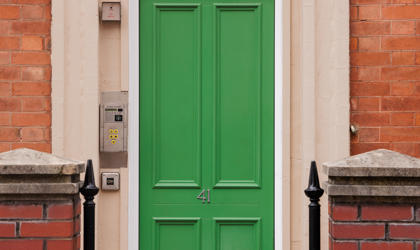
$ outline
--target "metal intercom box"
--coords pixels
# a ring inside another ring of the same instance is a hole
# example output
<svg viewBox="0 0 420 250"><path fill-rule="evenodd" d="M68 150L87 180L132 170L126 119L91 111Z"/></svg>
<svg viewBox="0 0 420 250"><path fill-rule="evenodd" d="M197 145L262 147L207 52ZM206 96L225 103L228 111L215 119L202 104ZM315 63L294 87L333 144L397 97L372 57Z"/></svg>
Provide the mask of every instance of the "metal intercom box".
<svg viewBox="0 0 420 250"><path fill-rule="evenodd" d="M112 173L104 172L100 175L102 176L101 184L102 190L105 190L116 191L120 189L120 177L119 173Z"/></svg>
<svg viewBox="0 0 420 250"><path fill-rule="evenodd" d="M119 2L103 2L102 5L102 9L101 14L102 12L101 19L103 21L121 21L121 3Z"/></svg>
<svg viewBox="0 0 420 250"><path fill-rule="evenodd" d="M100 152L127 152L127 136L128 118L127 114L128 100L128 92L124 91L120 91L118 92L103 92L101 97L100 114Z"/></svg>

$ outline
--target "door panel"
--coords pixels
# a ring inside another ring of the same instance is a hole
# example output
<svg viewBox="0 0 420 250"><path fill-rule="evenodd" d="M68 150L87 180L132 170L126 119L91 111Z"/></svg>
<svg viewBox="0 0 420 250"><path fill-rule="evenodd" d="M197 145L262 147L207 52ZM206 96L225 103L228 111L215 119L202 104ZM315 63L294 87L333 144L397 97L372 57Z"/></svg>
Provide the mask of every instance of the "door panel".
<svg viewBox="0 0 420 250"><path fill-rule="evenodd" d="M140 0L140 7L140 250L264 250L273 249L274 235L273 137L274 55L274 0L219 0L196 0L183 2L179 0ZM204 201L196 197L203 191Z"/></svg>
<svg viewBox="0 0 420 250"><path fill-rule="evenodd" d="M216 239L215 237L216 244L216 250L250 250L261 249L260 240L260 231L259 224L260 218L250 218L246 219L238 218L215 218L216 228Z"/></svg>
<svg viewBox="0 0 420 250"><path fill-rule="evenodd" d="M154 122L153 126L154 132L153 144L154 150L153 166L154 166L155 187L199 187L201 180L201 101L200 58L200 18L198 5L155 5L155 25L154 35L155 39L154 46L155 74L153 80L153 92L154 96L153 115ZM181 30L176 27L183 27Z"/></svg>
<svg viewBox="0 0 420 250"><path fill-rule="evenodd" d="M216 187L258 187L260 182L261 161L260 163L261 137L261 74L260 70L261 62L260 9L258 5L230 4L232 5L216 5L216 66L217 70L216 83L217 92L216 129Z"/></svg>
<svg viewBox="0 0 420 250"><path fill-rule="evenodd" d="M154 245L153 250L169 250L178 249L193 250L197 250L201 249L201 234L200 229L199 218L154 218L155 226L154 237Z"/></svg>

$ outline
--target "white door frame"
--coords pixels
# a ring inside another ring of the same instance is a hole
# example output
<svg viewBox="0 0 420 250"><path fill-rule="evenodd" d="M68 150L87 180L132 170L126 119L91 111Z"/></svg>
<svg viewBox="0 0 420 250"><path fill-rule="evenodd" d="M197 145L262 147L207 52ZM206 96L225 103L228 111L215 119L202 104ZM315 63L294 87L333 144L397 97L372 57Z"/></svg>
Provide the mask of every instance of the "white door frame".
<svg viewBox="0 0 420 250"><path fill-rule="evenodd" d="M139 249L139 144L139 61L139 0L129 0L129 115L128 158L128 173L129 177L128 202L128 250L134 250ZM283 142L283 111L283 42L283 0L275 0L275 99L275 145L274 149L275 157L274 161L275 173L275 210L275 227L274 231L275 237L275 250L281 250L283 242L283 191L282 182Z"/></svg>

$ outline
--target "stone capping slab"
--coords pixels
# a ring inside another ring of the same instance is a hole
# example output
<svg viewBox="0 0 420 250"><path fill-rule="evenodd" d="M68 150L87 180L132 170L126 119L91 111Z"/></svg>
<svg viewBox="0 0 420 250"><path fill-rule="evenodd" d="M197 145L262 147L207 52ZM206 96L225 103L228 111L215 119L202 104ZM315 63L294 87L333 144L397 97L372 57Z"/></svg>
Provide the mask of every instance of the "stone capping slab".
<svg viewBox="0 0 420 250"><path fill-rule="evenodd" d="M24 148L22 149L18 149L2 153L0 153L0 175L77 175L85 171L85 166L84 162L75 161L67 159L50 154L29 149Z"/></svg>
<svg viewBox="0 0 420 250"><path fill-rule="evenodd" d="M79 189L83 183L24 183L13 183L1 184L0 182L0 195L5 194L23 195L26 194L64 194L68 195L71 194L79 194Z"/></svg>
<svg viewBox="0 0 420 250"><path fill-rule="evenodd" d="M323 183L323 187L326 191L329 196L359 196L380 197L387 196L410 197L420 197L420 186L395 186L373 185L337 185L333 184Z"/></svg>
<svg viewBox="0 0 420 250"><path fill-rule="evenodd" d="M420 159L389 150L383 149L379 149L373 151L353 156L334 162L328 162L323 164L323 172L328 175L328 177L401 177L420 177Z"/></svg>

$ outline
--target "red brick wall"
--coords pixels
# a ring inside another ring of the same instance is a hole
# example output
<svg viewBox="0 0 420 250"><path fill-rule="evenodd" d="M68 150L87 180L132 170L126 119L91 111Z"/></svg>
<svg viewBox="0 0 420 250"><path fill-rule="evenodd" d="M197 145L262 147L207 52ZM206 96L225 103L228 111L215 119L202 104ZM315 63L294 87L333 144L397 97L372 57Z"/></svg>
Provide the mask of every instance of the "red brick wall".
<svg viewBox="0 0 420 250"><path fill-rule="evenodd" d="M15 203L0 202L0 249L27 250L80 250L80 212L81 208L80 201L76 201L67 203L50 201L32 203L28 202L13 202Z"/></svg>
<svg viewBox="0 0 420 250"><path fill-rule="evenodd" d="M329 211L330 219L330 250L413 250L420 249L420 243L415 241L420 240L420 211L417 204L395 205L380 204L372 205L360 203L346 204L333 204L330 207Z"/></svg>
<svg viewBox="0 0 420 250"><path fill-rule="evenodd" d="M6 151L17 148L26 147L47 152L51 152L51 138L50 134L51 118L51 64L50 60L51 44L50 33L51 11L51 0L0 0L0 151Z"/></svg>
<svg viewBox="0 0 420 250"><path fill-rule="evenodd" d="M359 127L359 131L356 136L352 136L351 153L356 154L379 148L385 148L420 157L420 0L351 0L351 39L350 44L351 56L351 123Z"/></svg>

